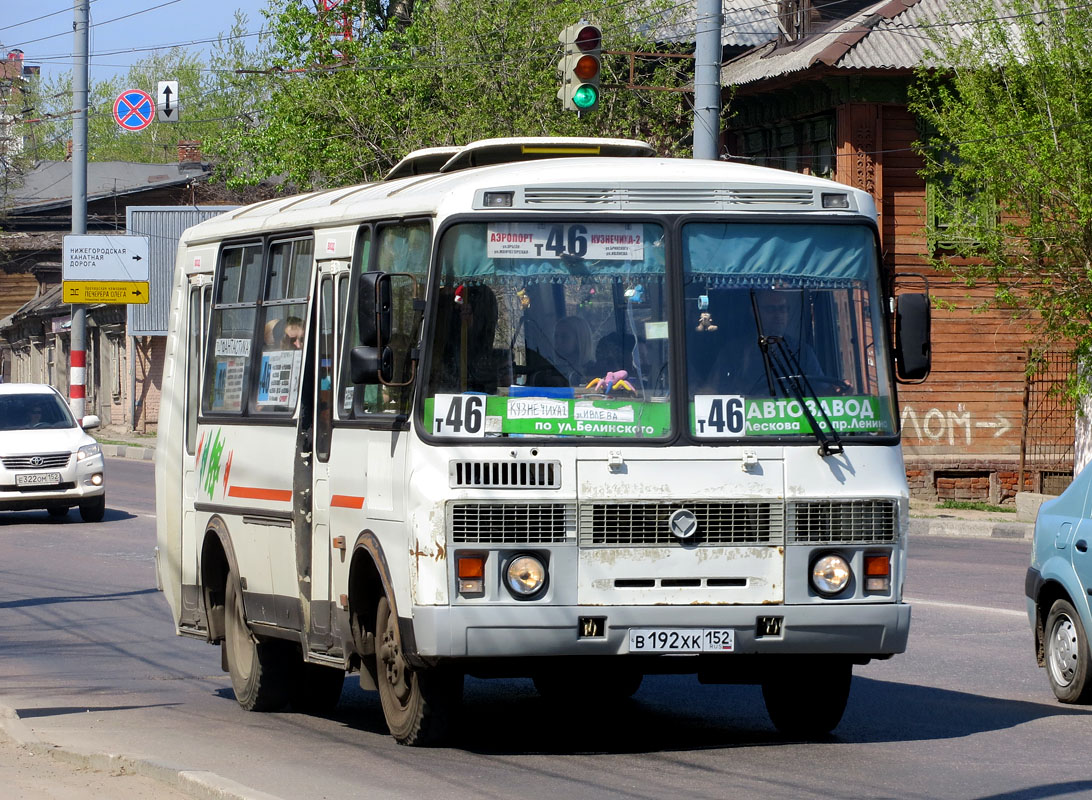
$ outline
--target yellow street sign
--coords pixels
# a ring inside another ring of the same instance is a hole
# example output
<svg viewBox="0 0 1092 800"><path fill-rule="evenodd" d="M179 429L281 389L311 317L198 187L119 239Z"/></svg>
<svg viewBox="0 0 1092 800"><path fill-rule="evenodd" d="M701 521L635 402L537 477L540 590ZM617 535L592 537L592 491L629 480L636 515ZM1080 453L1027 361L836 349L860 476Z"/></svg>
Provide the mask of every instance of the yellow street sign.
<svg viewBox="0 0 1092 800"><path fill-rule="evenodd" d="M79 304L93 303L110 304L147 304L149 300L149 281L67 281L63 282L63 302Z"/></svg>

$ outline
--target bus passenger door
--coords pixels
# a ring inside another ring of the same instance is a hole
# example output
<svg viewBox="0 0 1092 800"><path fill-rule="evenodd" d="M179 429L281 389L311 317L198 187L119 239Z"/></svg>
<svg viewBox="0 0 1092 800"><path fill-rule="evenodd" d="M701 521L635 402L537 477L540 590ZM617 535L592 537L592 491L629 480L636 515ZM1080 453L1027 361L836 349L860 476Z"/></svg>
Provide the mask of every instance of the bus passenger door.
<svg viewBox="0 0 1092 800"><path fill-rule="evenodd" d="M314 413L312 419L313 469L312 473L311 624L310 638L312 649L324 649L320 643L324 638L332 635L332 606L335 599L331 594L331 559L334 553L330 527L330 460L332 437L332 420L335 377L334 367L336 348L336 311L334 293L334 276L322 273L319 280L315 335L315 348Z"/></svg>
<svg viewBox="0 0 1092 800"><path fill-rule="evenodd" d="M200 406L200 384L203 367L205 333L211 301L211 276L202 276L202 283L190 286L188 297L187 317L186 370L184 400L185 451L182 455L182 529L181 586L182 604L180 618L180 625L189 626L196 625L200 617L200 582L198 574L198 551L200 536L197 526L194 505L199 502L197 450L198 434L198 414Z"/></svg>

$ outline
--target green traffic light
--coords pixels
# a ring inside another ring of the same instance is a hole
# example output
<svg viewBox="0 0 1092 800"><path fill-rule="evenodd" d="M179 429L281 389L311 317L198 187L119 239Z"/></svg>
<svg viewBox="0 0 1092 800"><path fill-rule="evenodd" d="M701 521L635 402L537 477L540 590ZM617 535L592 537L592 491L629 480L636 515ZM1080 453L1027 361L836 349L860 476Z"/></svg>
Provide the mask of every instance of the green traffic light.
<svg viewBox="0 0 1092 800"><path fill-rule="evenodd" d="M582 110L590 108L596 105L598 100L598 90L592 85L585 84L576 88L572 95L572 102L577 108Z"/></svg>

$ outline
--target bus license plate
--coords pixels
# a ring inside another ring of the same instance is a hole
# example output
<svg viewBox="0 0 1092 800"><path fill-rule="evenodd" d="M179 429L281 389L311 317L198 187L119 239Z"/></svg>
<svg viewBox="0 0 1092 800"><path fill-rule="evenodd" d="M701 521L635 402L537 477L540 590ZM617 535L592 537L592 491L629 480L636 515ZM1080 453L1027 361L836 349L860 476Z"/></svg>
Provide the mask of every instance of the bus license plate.
<svg viewBox="0 0 1092 800"><path fill-rule="evenodd" d="M734 630L729 628L714 628L710 629L629 629L629 652L641 653L667 652L672 653L734 652Z"/></svg>
<svg viewBox="0 0 1092 800"><path fill-rule="evenodd" d="M16 474L15 478L16 486L32 486L55 485L60 483L61 477L60 472L50 472L48 473Z"/></svg>

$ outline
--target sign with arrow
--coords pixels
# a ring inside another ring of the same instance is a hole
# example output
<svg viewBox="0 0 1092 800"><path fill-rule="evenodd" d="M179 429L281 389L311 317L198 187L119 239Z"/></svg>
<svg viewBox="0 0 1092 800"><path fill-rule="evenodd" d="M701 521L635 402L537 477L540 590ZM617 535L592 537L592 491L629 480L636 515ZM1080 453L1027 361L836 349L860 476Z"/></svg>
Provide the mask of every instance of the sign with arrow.
<svg viewBox="0 0 1092 800"><path fill-rule="evenodd" d="M149 291L149 238L144 236L80 235L65 235L63 244L62 257L63 300L70 303L82 303L147 304Z"/></svg>
<svg viewBox="0 0 1092 800"><path fill-rule="evenodd" d="M158 114L157 119L161 122L175 123L179 121L178 88L178 81L159 81L156 101Z"/></svg>

